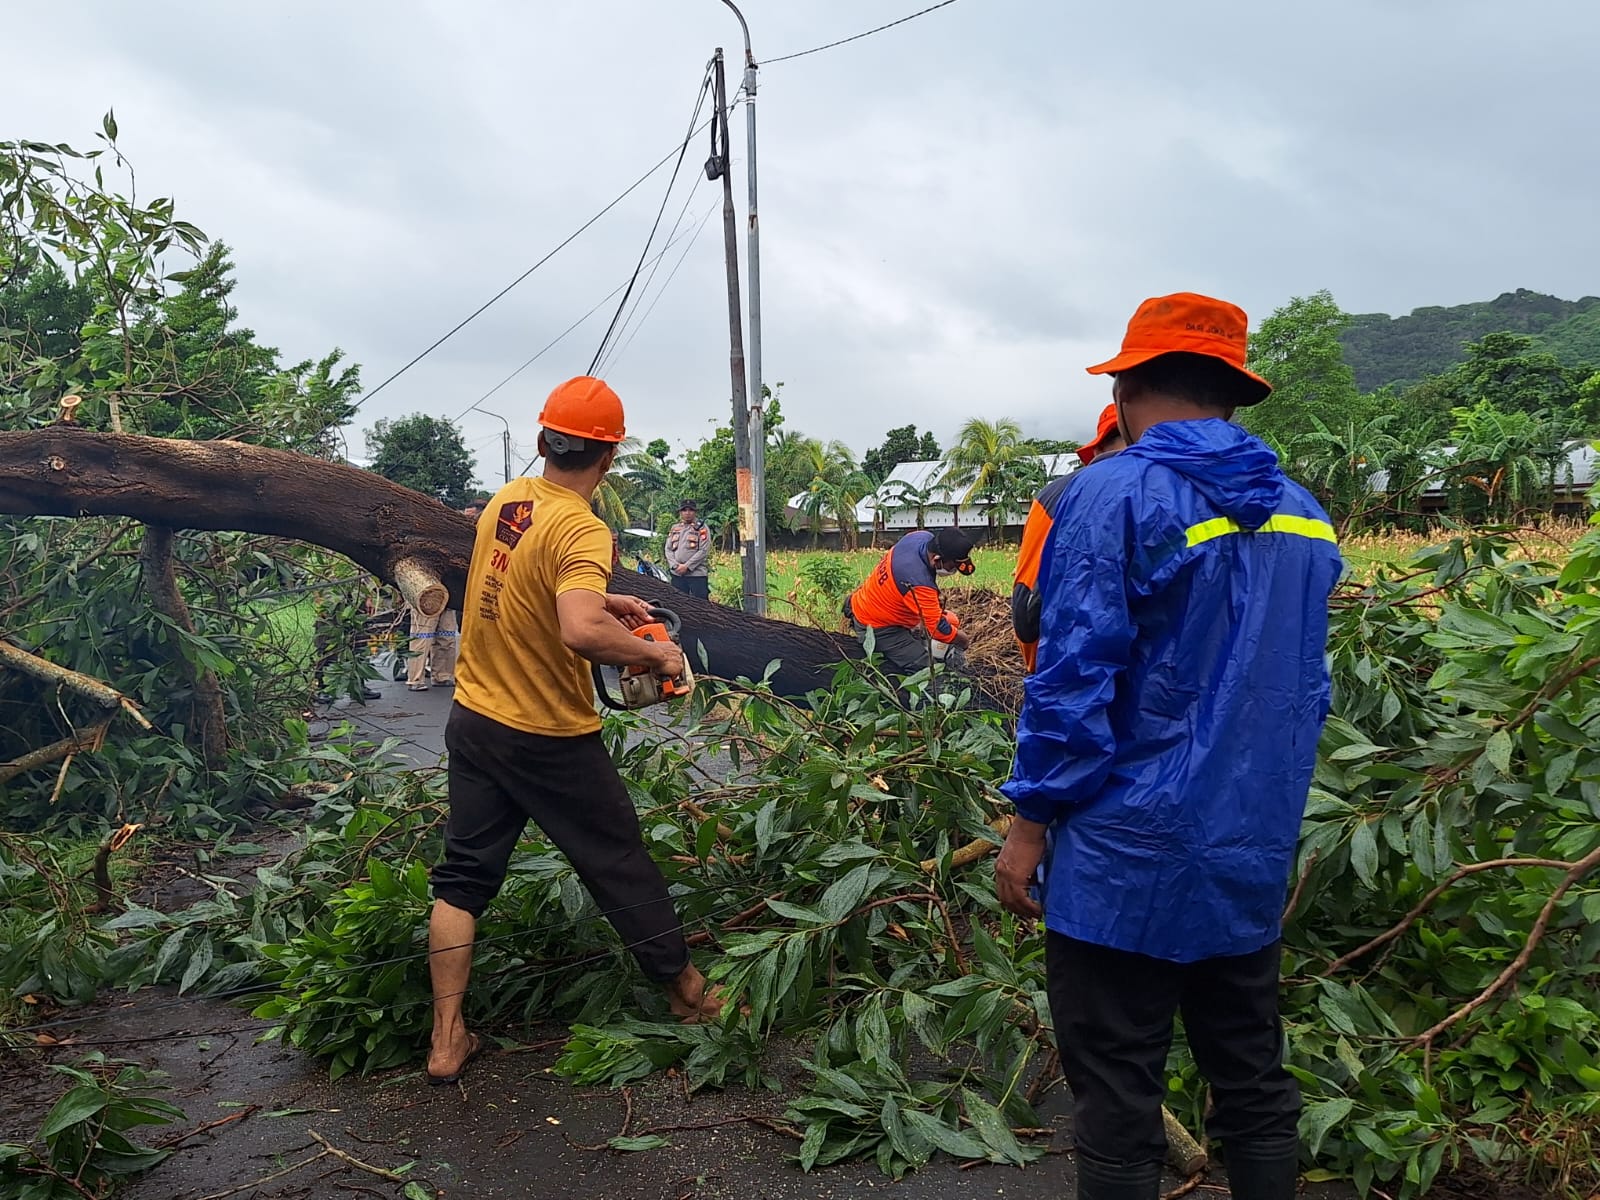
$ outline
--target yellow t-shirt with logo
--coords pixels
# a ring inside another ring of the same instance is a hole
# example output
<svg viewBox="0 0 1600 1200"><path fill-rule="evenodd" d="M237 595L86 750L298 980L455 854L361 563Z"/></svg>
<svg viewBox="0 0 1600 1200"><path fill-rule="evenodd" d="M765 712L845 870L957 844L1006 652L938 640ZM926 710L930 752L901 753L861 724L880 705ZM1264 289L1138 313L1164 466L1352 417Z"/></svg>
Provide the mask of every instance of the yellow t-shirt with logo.
<svg viewBox="0 0 1600 1200"><path fill-rule="evenodd" d="M539 477L523 477L506 484L492 499L479 518L464 604L455 699L467 708L520 731L547 736L579 736L600 729L589 664L563 645L555 601L564 591L585 590L605 594L610 575L612 540L608 529L579 494Z"/></svg>

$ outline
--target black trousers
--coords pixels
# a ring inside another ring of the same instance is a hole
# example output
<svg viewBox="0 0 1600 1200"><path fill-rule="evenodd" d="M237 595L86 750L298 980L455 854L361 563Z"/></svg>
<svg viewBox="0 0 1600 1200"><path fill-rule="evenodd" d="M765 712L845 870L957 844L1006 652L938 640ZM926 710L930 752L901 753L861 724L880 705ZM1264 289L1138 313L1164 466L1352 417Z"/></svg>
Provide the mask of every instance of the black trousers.
<svg viewBox="0 0 1600 1200"><path fill-rule="evenodd" d="M671 577L672 586L678 591L705 600L709 600L709 581L708 576L680 575L673 573Z"/></svg>
<svg viewBox="0 0 1600 1200"><path fill-rule="evenodd" d="M570 738L539 736L508 727L455 703L446 726L449 814L446 825L444 859L432 871L434 897L479 917L502 886L512 852L530 818L562 852L648 977L661 983L672 980L689 964L689 951L662 874L643 844L637 813L598 732Z"/></svg>
<svg viewBox="0 0 1600 1200"><path fill-rule="evenodd" d="M1175 1015L1181 1013L1188 1042L1202 1076L1209 1082L1214 1109L1207 1119L1207 1134L1225 1143L1265 1142L1294 1137L1301 1105L1298 1085L1284 1067L1278 1001L1281 949L1278 943L1252 954L1180 964L1078 941L1050 931L1047 935L1048 994L1063 1070L1074 1096L1075 1139L1080 1152L1105 1164L1130 1166L1163 1160L1166 1145L1159 1111L1167 1093L1165 1071Z"/></svg>

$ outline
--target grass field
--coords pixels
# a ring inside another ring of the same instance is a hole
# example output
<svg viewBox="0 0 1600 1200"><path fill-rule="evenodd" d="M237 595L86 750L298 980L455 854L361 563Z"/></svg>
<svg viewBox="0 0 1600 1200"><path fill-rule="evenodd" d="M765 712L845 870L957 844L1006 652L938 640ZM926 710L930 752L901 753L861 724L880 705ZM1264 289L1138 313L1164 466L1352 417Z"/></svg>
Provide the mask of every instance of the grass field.
<svg viewBox="0 0 1600 1200"><path fill-rule="evenodd" d="M801 573L802 563L818 555L844 563L852 587L864 579L891 543L886 542L877 548L845 552L826 550L777 550L768 553L769 607L773 616L803 619L808 623L832 625L832 613L827 611L816 588L807 584ZM1376 566L1402 563L1426 548L1448 541L1452 534L1443 530L1428 534L1396 533L1351 535L1341 539L1340 548L1355 578L1366 577ZM951 594L951 607L959 610L959 593L962 588L979 587L1009 595L1018 547L1013 543L974 550L975 575L941 580L941 589ZM1512 556L1564 562L1573 542L1590 527L1578 520L1544 521L1541 528L1517 530ZM735 555L720 553L715 557L711 580L712 595L727 602L737 596L740 583L740 563Z"/></svg>

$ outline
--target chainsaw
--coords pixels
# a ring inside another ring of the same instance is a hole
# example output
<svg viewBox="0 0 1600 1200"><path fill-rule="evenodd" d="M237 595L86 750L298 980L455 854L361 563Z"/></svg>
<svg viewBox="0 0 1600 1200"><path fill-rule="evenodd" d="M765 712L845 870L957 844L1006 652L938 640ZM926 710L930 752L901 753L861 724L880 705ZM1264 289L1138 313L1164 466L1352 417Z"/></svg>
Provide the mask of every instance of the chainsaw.
<svg viewBox="0 0 1600 1200"><path fill-rule="evenodd" d="M695 680L685 655L682 673L672 678L663 677L644 666L628 666L619 668L620 698L612 695L607 688L599 664L592 664L592 672L597 694L606 707L618 710L637 709L688 696L695 689ZM669 641L680 646L681 620L677 613L667 609L653 606L649 610L653 621L630 631L635 636L651 642Z"/></svg>

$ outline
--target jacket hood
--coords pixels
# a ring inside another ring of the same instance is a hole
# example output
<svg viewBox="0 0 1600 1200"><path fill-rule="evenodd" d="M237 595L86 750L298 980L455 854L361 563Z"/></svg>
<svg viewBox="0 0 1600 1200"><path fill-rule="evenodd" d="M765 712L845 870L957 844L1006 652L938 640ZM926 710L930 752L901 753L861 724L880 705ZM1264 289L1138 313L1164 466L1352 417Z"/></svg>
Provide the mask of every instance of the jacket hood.
<svg viewBox="0 0 1600 1200"><path fill-rule="evenodd" d="M1233 423L1217 418L1163 422L1149 428L1136 444L1122 452L1159 463L1184 476L1221 514L1233 519L1246 529L1257 528L1276 512L1283 499L1285 478L1276 455L1259 439Z"/></svg>

